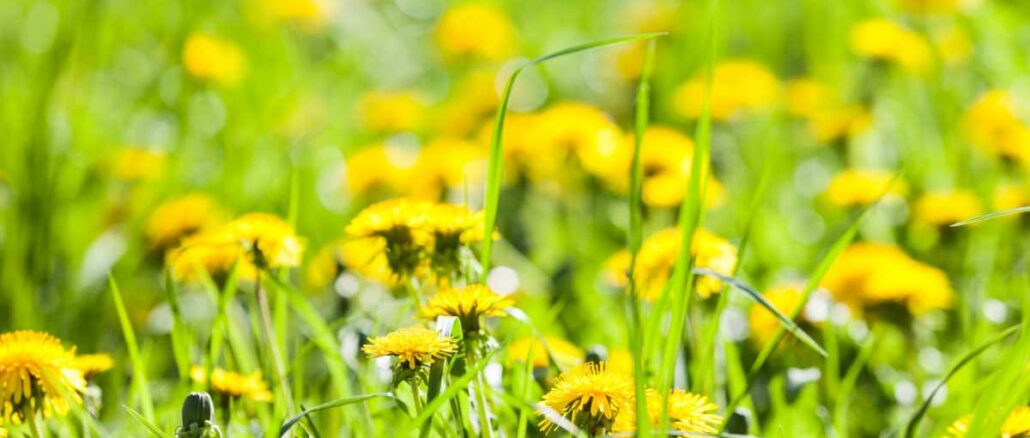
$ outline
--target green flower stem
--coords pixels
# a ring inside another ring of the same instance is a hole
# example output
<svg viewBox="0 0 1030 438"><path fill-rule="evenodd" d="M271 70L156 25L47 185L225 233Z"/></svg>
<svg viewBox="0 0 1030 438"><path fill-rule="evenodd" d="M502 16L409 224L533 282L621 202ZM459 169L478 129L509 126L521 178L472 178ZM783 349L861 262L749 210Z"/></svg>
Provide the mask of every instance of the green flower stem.
<svg viewBox="0 0 1030 438"><path fill-rule="evenodd" d="M480 436L491 438L493 437L492 430L488 414L487 403L485 392L486 385L485 384L483 371L481 369L476 375L473 384L476 403L476 411L480 427ZM466 338L466 361L469 366L476 368L481 360L486 360L478 355L478 349L481 343L473 336Z"/></svg>
<svg viewBox="0 0 1030 438"><path fill-rule="evenodd" d="M278 341L272 327L272 321L270 308L267 296L261 285L261 273L259 272L256 277L255 289L261 318L261 323L272 357L273 366L275 369L276 377L282 393L287 405L287 413L292 414L294 404L290 388L286 381L285 365L279 347Z"/></svg>

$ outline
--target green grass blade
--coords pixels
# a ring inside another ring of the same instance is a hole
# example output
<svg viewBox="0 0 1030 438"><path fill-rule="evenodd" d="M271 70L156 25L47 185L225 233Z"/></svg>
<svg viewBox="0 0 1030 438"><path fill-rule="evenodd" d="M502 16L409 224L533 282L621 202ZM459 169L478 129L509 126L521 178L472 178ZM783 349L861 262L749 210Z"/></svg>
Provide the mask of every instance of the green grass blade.
<svg viewBox="0 0 1030 438"><path fill-rule="evenodd" d="M191 337L182 317L181 306L179 300L179 292L173 279L170 271L165 271L165 289L167 298L172 315L172 320L173 324L171 334L173 354L179 374L180 381L184 383L188 382L190 369L193 362L190 356L190 341Z"/></svg>
<svg viewBox="0 0 1030 438"><path fill-rule="evenodd" d="M142 415L128 406L122 405L123 409L125 409L127 413L146 428L150 434L152 436L160 438L173 438L172 434L166 432L152 422L148 420Z"/></svg>
<svg viewBox="0 0 1030 438"><path fill-rule="evenodd" d="M1010 327L992 337L982 343L962 356L947 372L943 377L931 391L909 421L906 426L904 434L904 438L911 438L915 437L920 423L932 403L935 396L954 374L990 347L1001 342L1016 332L1021 328L1021 324Z"/></svg>
<svg viewBox="0 0 1030 438"><path fill-rule="evenodd" d="M504 124L508 106L515 81L525 69L559 57L595 48L627 42L656 38L665 33L646 33L609 38L591 42L556 51L534 59L516 68L508 78L495 116L490 143L484 204L485 217L484 224L485 236L491 236L495 227L499 202L500 190L503 168L503 152L502 145ZM481 278L484 282L490 268L493 240L488 238L482 240L480 259L483 274Z"/></svg>
<svg viewBox="0 0 1030 438"><path fill-rule="evenodd" d="M489 363L490 353L482 359L474 368L466 370L465 374L459 378L451 382L447 389L432 401L426 404L421 413L415 418L414 423L417 428L422 428L425 422L431 418L441 407L460 392L465 390L468 386L476 377Z"/></svg>
<svg viewBox="0 0 1030 438"><path fill-rule="evenodd" d="M810 335L800 328L794 320L781 312L777 309L758 291L749 285L733 277L727 276L711 270L703 268L694 268L694 272L700 275L704 275L717 278L722 281L745 293L749 297L774 315L780 323L781 327L790 333L825 358L827 353Z"/></svg>
<svg viewBox="0 0 1030 438"><path fill-rule="evenodd" d="M299 422L311 414L330 409L349 405L366 401L375 398L396 398L391 392L384 393L368 394L343 398L315 406L304 410L297 415L290 418L283 422L282 426L280 427L278 436L284 436Z"/></svg>
<svg viewBox="0 0 1030 438"><path fill-rule="evenodd" d="M1030 206L1022 206L1024 207L1019 207L1002 210L986 214L962 221L949 225L952 227L959 227L991 220L997 218L1026 212L1030 212Z"/></svg>
<svg viewBox="0 0 1030 438"><path fill-rule="evenodd" d="M649 81L653 68L655 49L655 41L649 41L644 59L640 82L636 98L634 145L630 174L629 217L628 242L630 254L630 262L627 273L628 294L626 299L629 314L628 323L633 370L635 402L637 418L648 418L648 413L645 392L646 388L643 349L643 325L640 305L635 286L636 261L643 237L642 214L642 186L643 174L641 160L641 151L645 133L649 120L650 98L650 86ZM650 424L646 420L638 423L638 433L644 437L650 434Z"/></svg>
<svg viewBox="0 0 1030 438"><path fill-rule="evenodd" d="M427 392L427 401L432 401L439 393L442 386L446 361L441 360L434 363L430 370ZM436 329L440 336L446 338L452 337L456 334L460 336L461 331L460 322L456 317L448 316L439 316L436 321ZM457 325L457 330L454 329Z"/></svg>
<svg viewBox="0 0 1030 438"><path fill-rule="evenodd" d="M141 357L135 333L133 329L119 289L113 275L109 274L108 279L109 287L112 293L124 339L129 353L133 368L133 380L140 396L144 418L150 422L154 422L154 407L146 374L147 370Z"/></svg>
<svg viewBox="0 0 1030 438"><path fill-rule="evenodd" d="M674 380L675 364L690 306L693 290L690 272L693 267L692 245L695 230L699 227L704 207L704 197L706 191L711 143L711 111L712 89L715 59L715 40L717 21L718 0L712 0L709 6L707 46L704 64L704 92L700 116L697 124L695 137L696 147L692 162L687 194L680 208L678 224L682 239L680 248L669 284L669 288L663 293L663 298L672 295L673 302L669 330L665 339L659 374L659 390L663 398L660 424L662 430L668 430L668 395ZM652 316L656 325L661 318L661 312Z"/></svg>

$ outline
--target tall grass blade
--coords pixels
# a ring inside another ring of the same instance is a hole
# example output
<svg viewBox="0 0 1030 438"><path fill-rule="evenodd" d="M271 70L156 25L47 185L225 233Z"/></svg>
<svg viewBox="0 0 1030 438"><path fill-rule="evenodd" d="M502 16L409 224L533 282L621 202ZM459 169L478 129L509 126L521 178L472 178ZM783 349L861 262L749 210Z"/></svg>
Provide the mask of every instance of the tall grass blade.
<svg viewBox="0 0 1030 438"><path fill-rule="evenodd" d="M150 393L146 366L141 357L136 337L126 310L119 287L112 274L108 274L109 287L112 293L124 339L129 353L133 368L132 377L140 397L144 418L150 422L154 422L154 410L153 401Z"/></svg>
<svg viewBox="0 0 1030 438"><path fill-rule="evenodd" d="M391 392L384 393L368 394L343 398L315 406L304 410L300 413L284 421L279 430L278 437L283 437L299 422L311 414L330 409L349 405L366 401L375 398L396 398Z"/></svg>
<svg viewBox="0 0 1030 438"><path fill-rule="evenodd" d="M160 438L173 438L172 434L166 432L138 412L127 406L123 405L123 409L125 409L128 414L145 427L150 434L152 436Z"/></svg>
<svg viewBox="0 0 1030 438"><path fill-rule="evenodd" d="M465 390L468 386L476 377L489 363L489 359L492 354L488 354L479 361L481 362L474 367L466 370L466 373L459 378L451 382L447 389L432 401L426 404L422 411L414 420L416 427L421 428L441 407L460 392Z"/></svg>
<svg viewBox="0 0 1030 438"><path fill-rule="evenodd" d="M990 338L965 354L951 367L943 377L925 398L925 399L907 423L904 434L904 438L912 438L916 436L920 422L933 402L934 398L941 388L947 383L949 379L966 365L990 347L1001 342L1016 332L1021 328L1021 324L1011 327Z"/></svg>
<svg viewBox="0 0 1030 438"><path fill-rule="evenodd" d="M552 59L587 50L626 42L650 39L655 38L665 33L645 33L616 37L590 42L553 52L529 61L515 69L507 79L500 102L495 116L490 143L486 187L484 198L485 219L484 224L485 236L491 236L495 227L499 203L500 189L503 167L503 151L502 147L504 123L508 106L515 81L524 70ZM480 257L480 263L482 267L482 280L485 281L490 268L493 239L483 239Z"/></svg>
<svg viewBox="0 0 1030 438"><path fill-rule="evenodd" d="M178 290L172 276L170 271L165 271L165 289L169 305L172 315L172 322L173 324L171 334L173 354L179 374L180 382L188 382L190 369L193 362L190 356L190 341L191 337L188 329L183 320L179 298Z"/></svg>

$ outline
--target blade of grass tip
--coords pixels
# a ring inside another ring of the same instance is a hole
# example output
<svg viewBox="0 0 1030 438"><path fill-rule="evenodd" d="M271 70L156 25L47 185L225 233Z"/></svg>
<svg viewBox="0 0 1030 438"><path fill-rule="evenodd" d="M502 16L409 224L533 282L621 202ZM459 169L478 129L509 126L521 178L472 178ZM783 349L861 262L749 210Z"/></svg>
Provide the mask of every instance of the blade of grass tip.
<svg viewBox="0 0 1030 438"><path fill-rule="evenodd" d="M697 370L701 380L700 389L701 393L708 394L712 393L714 382L714 368L716 352L715 348L723 314L729 302L729 294L721 293L718 299L717 305L706 334L706 338L700 349L701 364ZM758 216L756 213L764 201L766 190L771 179L772 169L772 160L763 160L762 172L753 196L749 205L747 217L744 224L740 242L737 248L736 257L737 262L732 271L734 277L739 270L749 243L755 220Z"/></svg>
<svg viewBox="0 0 1030 438"><path fill-rule="evenodd" d="M687 195L680 208L678 224L681 232L681 245L669 284L670 286L663 295L673 295L673 303L668 334L665 339L659 377L659 390L663 398L660 420L660 430L667 431L669 426L668 407L668 396L674 380L675 366L693 291L690 273L693 267L692 244L695 230L699 226L704 207L703 201L706 190L711 140L711 110L712 88L715 57L715 39L717 20L718 0L711 0L709 4L707 43L704 63L704 90L700 115L695 134L696 148L692 163Z"/></svg>
<svg viewBox="0 0 1030 438"><path fill-rule="evenodd" d="M312 414L333 408L345 406L366 401L375 398L387 398L394 399L396 398L391 392L382 393L368 394L344 398L332 401L309 408L283 422L282 426L280 427L278 436L285 436L298 422Z"/></svg>
<svg viewBox="0 0 1030 438"><path fill-rule="evenodd" d="M640 306L635 286L636 261L643 237L642 226L642 182L643 176L641 160L641 151L645 133L649 120L650 98L650 87L649 80L652 73L655 53L655 41L649 41L644 59L639 86L636 98L634 144L630 173L630 181L628 245L630 253L630 262L627 274L628 295L626 299L629 315L628 322L633 371L635 400L637 418L647 418L648 414L646 399L643 348L643 324ZM638 433L642 436L650 436L650 422L644 421L638 423Z"/></svg>
<svg viewBox="0 0 1030 438"><path fill-rule="evenodd" d="M125 409L128 414L145 427L150 434L152 436L160 438L173 438L172 435L166 432L152 422L143 417L140 413L127 406L123 405L123 409Z"/></svg>
<svg viewBox="0 0 1030 438"><path fill-rule="evenodd" d="M825 358L827 353L812 337L799 327L795 321L775 308L761 293L749 285L733 277L727 276L705 268L693 268L696 274L708 276L716 278L726 283L743 292L750 298L759 304L774 315L777 319L782 327Z"/></svg>
<svg viewBox="0 0 1030 438"><path fill-rule="evenodd" d="M796 320L807 304L811 296L821 282L823 277L836 259L854 239L863 220L872 210L887 194L897 181L901 178L902 174L898 172L877 199L862 209L840 236L835 240L828 251L817 264L802 293L801 299L789 315L792 321ZM744 391L735 396L727 407L727 411L731 412L748 392L758 373L780 342L786 333L785 328L781 325L771 340L766 343L753 363L748 375L747 386Z"/></svg>
<svg viewBox="0 0 1030 438"><path fill-rule="evenodd" d="M517 67L507 79L494 120L490 142L486 186L484 197L484 209L485 213L484 230L487 236L492 235L495 228L499 203L500 189L503 167L503 131L507 110L514 84L521 72L528 68L559 57L595 48L633 41L653 39L666 33L644 33L603 39L559 50L531 60ZM480 263L482 267L482 281L485 281L490 268L493 239L483 239L480 257Z"/></svg>
<svg viewBox="0 0 1030 438"><path fill-rule="evenodd" d="M178 369L180 382L184 383L188 382L190 369L192 362L190 355L190 336L187 328L183 320L182 316L177 287L170 271L165 271L165 289L169 305L172 315L173 326L170 334L172 339L173 355Z"/></svg>
<svg viewBox="0 0 1030 438"><path fill-rule="evenodd" d="M982 222L1001 217L1011 215L1027 212L1030 212L1030 206L1022 206L1024 207L1019 207L1002 210L986 214L962 221L949 225L952 227L959 227Z"/></svg>
<svg viewBox="0 0 1030 438"><path fill-rule="evenodd" d="M118 316L124 338L133 368L132 376L140 396L144 418L150 422L154 422L154 407L149 388L145 365L141 357L136 337L125 307L120 290L112 274L108 274L108 281Z"/></svg>
<svg viewBox="0 0 1030 438"><path fill-rule="evenodd" d="M431 418L440 407L466 388L489 363L489 360L493 352L486 355L474 368L466 370L465 374L451 383L440 395L426 405L414 420L415 426L421 429L426 421Z"/></svg>
<svg viewBox="0 0 1030 438"><path fill-rule="evenodd" d="M962 356L955 364L951 366L940 381L934 387L907 423L904 434L904 438L910 438L915 437L920 423L931 405L935 396L958 371L989 348L1001 342L1016 332L1021 328L1022 324L1020 324L1010 327L985 341Z"/></svg>

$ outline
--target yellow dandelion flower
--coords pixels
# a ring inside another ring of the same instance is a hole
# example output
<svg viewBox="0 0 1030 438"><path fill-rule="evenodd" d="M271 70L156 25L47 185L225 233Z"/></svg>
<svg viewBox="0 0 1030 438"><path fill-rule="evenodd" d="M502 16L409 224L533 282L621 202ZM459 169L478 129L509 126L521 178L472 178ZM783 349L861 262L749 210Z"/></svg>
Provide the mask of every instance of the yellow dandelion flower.
<svg viewBox="0 0 1030 438"><path fill-rule="evenodd" d="M637 259L636 274L638 296L649 301L657 299L665 288L674 267L681 244L681 232L675 228L668 228L649 237L643 242ZM732 275L737 262L735 246L724 239L704 229L697 229L692 244L692 249L695 259L695 267L708 269L726 275ZM610 284L617 287L626 287L628 283L626 275L630 259L627 253L616 253L605 265L605 277ZM706 298L722 289L722 282L712 277L702 276L696 279L695 290L701 298Z"/></svg>
<svg viewBox="0 0 1030 438"><path fill-rule="evenodd" d="M933 59L929 44L923 36L912 30L886 19L870 19L859 23L851 29L851 47L859 55L870 59L891 62L912 73L925 73L932 65Z"/></svg>
<svg viewBox="0 0 1030 438"><path fill-rule="evenodd" d="M216 368L211 371L210 387L214 392L234 398L244 398L259 402L271 402L274 398L263 378L260 371L256 371L250 374L241 374ZM208 379L204 368L200 366L193 366L190 371L190 376L193 381L199 383L207 383Z"/></svg>
<svg viewBox="0 0 1030 438"><path fill-rule="evenodd" d="M440 336L437 332L423 327L415 326L394 331L382 337L373 338L362 349L367 355L374 357L395 356L398 360L398 366L405 366L412 370L431 365L437 360L446 358L457 352L457 345L453 338Z"/></svg>
<svg viewBox="0 0 1030 438"><path fill-rule="evenodd" d="M992 90L979 97L965 113L962 121L964 130L972 143L982 150L990 154L1010 158L1024 164L1030 164L1030 130L1021 118L1014 99L1008 92L1001 90Z"/></svg>
<svg viewBox="0 0 1030 438"><path fill-rule="evenodd" d="M494 69L480 68L466 74L460 79L448 98L436 112L437 119L435 123L443 134L454 137L464 138L475 132L484 122L492 122L492 117L499 103L499 92L495 84L497 73Z"/></svg>
<svg viewBox="0 0 1030 438"><path fill-rule="evenodd" d="M399 132L419 130L425 125L427 106L417 94L411 91L373 91L362 96L358 105L361 120L366 129L379 132Z"/></svg>
<svg viewBox="0 0 1030 438"><path fill-rule="evenodd" d="M161 203L148 217L145 228L145 235L152 248L163 249L172 247L185 237L205 229L210 228L222 221L222 213L214 200L204 194L190 194Z"/></svg>
<svg viewBox="0 0 1030 438"><path fill-rule="evenodd" d="M506 315L505 309L513 306L514 302L508 297L497 293L485 286L477 284L463 287L448 287L438 292L427 301L419 310L419 317L432 320L440 316L451 316L456 317L461 321L463 330L469 333L475 333L479 331L481 325L480 321L485 317L500 317Z"/></svg>
<svg viewBox="0 0 1030 438"><path fill-rule="evenodd" d="M54 415L66 415L72 404L81 403L81 394L85 389L86 384L81 371L74 366L75 350L62 347L61 341L49 334L31 331L16 331L0 334L0 413L0 424L20 424L25 421L31 421L35 415L40 414L46 419Z"/></svg>
<svg viewBox="0 0 1030 438"><path fill-rule="evenodd" d="M689 393L679 389L672 389L668 396L667 403L667 411L671 428L678 431L696 434L715 434L722 423L723 418L714 412L719 408L704 396L699 394ZM627 408L620 411L614 423L614 432L631 432L637 430L637 420L634 396ZM659 392L649 388L646 392L646 402L650 424L654 427L660 427L663 398Z"/></svg>
<svg viewBox="0 0 1030 438"><path fill-rule="evenodd" d="M430 237L425 228L428 216L427 211L432 207L433 203L402 198L398 198L373 204L360 212L346 227L346 232L349 236L357 238L369 238L385 243L385 252L390 269L398 276L405 277L414 273L420 264L428 241Z"/></svg>
<svg viewBox="0 0 1030 438"><path fill-rule="evenodd" d="M844 105L824 109L809 116L808 133L818 141L824 143L834 143L860 133L872 125L873 121L872 114L867 108L857 105Z"/></svg>
<svg viewBox="0 0 1030 438"><path fill-rule="evenodd" d="M631 376L609 370L604 362L598 363L591 362L580 365L561 374L551 389L543 396L542 405L558 413L589 433L597 433L611 430L616 417L623 408L629 408L633 392L633 380ZM546 433L558 427L545 417L540 423L539 428Z"/></svg>
<svg viewBox="0 0 1030 438"><path fill-rule="evenodd" d="M846 169L836 174L831 181L825 193L826 198L831 204L842 207L863 206L876 201L878 197L885 193L889 196L903 196L908 192L907 184L903 181L894 179L894 175L889 172L877 170L853 169Z"/></svg>
<svg viewBox="0 0 1030 438"><path fill-rule="evenodd" d="M416 153L407 151L403 148L395 148L382 144L379 144L363 148L345 159L344 166L345 183L349 193L356 196L374 197L379 194L396 194L406 192L410 185L412 167L416 161Z"/></svg>
<svg viewBox="0 0 1030 438"><path fill-rule="evenodd" d="M297 236L292 226L283 220L271 214L259 213L248 213L227 224L228 231L236 241L241 243L245 249L251 263L259 267L275 268L299 266L304 248L303 240Z"/></svg>
<svg viewBox="0 0 1030 438"><path fill-rule="evenodd" d="M1030 407L1024 406L1017 406L1006 418L1001 428L999 436L1002 438L1016 438L1030 436ZM963 417L951 424L948 429L949 436L953 438L960 438L965 437L972 419L972 414Z"/></svg>
<svg viewBox="0 0 1030 438"><path fill-rule="evenodd" d="M757 111L775 105L781 93L779 80L768 68L754 61L745 59L730 59L717 65L713 73L713 86L711 94L711 117L715 120L723 121L737 115ZM680 115L692 119L697 118L700 114L705 92L704 78L700 74L676 88L673 98L675 108Z"/></svg>
<svg viewBox="0 0 1030 438"><path fill-rule="evenodd" d="M832 105L834 101L832 88L827 84L811 78L795 78L787 82L785 86L785 107L788 113L797 117L809 117L818 112Z"/></svg>
<svg viewBox="0 0 1030 438"><path fill-rule="evenodd" d="M110 355L103 353L78 355L73 360L73 367L79 370L83 375L87 379L97 374L110 370L114 366L114 362Z"/></svg>
<svg viewBox="0 0 1030 438"><path fill-rule="evenodd" d="M433 39L436 45L446 57L457 58L470 56L494 60L499 60L509 55L514 49L515 31L508 17L496 7L483 3L467 3L449 9L443 13L434 30Z"/></svg>
<svg viewBox="0 0 1030 438"><path fill-rule="evenodd" d="M596 176L604 177L614 172L619 172L630 157L631 150L626 147L623 134L610 116L597 108L586 104L571 102L564 102L550 107L540 115L531 141L539 142L533 146L539 151L553 148L573 154L577 157L581 166L587 171ZM538 155L535 159L544 159Z"/></svg>
<svg viewBox="0 0 1030 438"><path fill-rule="evenodd" d="M860 313L866 310L892 303L905 306L911 314L917 316L936 309L947 309L954 298L954 292L946 275L943 271L913 259L896 246L876 243L855 243L846 248L835 261L822 280L822 286L831 292L835 300L846 304L854 311Z"/></svg>
<svg viewBox="0 0 1030 438"><path fill-rule="evenodd" d="M256 274L256 267L248 261L245 249L230 231L224 227L220 227L195 234L184 239L180 245L167 253L165 259L166 266L171 270L175 278L182 281L197 280L205 273L216 279L222 279L229 275L234 266L239 262L239 278L253 278Z"/></svg>
<svg viewBox="0 0 1030 438"><path fill-rule="evenodd" d="M1019 184L1009 183L998 185L995 189L992 197L994 210L1001 210L1014 208L1023 206L1030 205L1030 193L1025 186Z"/></svg>
<svg viewBox="0 0 1030 438"><path fill-rule="evenodd" d="M575 345L559 337L548 335L541 338L525 337L512 342L506 349L507 363L511 365L519 361L532 360L533 367L546 367L550 365L553 357L555 367L565 370L583 363L586 355L584 351Z"/></svg>
<svg viewBox="0 0 1030 438"><path fill-rule="evenodd" d="M916 223L934 225L948 225L977 216L982 213L982 206L980 200L973 192L966 190L954 190L952 191L940 191L927 193L918 198L913 205L913 219Z"/></svg>
<svg viewBox="0 0 1030 438"><path fill-rule="evenodd" d="M955 12L961 4L961 0L898 0L897 2L900 7L908 12L919 13L946 13Z"/></svg>
<svg viewBox="0 0 1030 438"><path fill-rule="evenodd" d="M242 78L245 66L245 60L242 52L235 44L203 33L198 33L189 36L184 46L182 60L185 70L192 76L203 81L208 81L223 85L234 85Z"/></svg>
<svg viewBox="0 0 1030 438"><path fill-rule="evenodd" d="M166 160L166 154L161 151L138 147L127 147L119 150L110 163L110 170L116 179L126 182L136 182L151 181L159 179L163 172Z"/></svg>
<svg viewBox="0 0 1030 438"><path fill-rule="evenodd" d="M463 190L467 187L480 186L485 179L487 151L482 145L460 139L442 138L433 141L424 146L420 152L413 168L410 189L411 196L421 199L437 200L449 190Z"/></svg>

